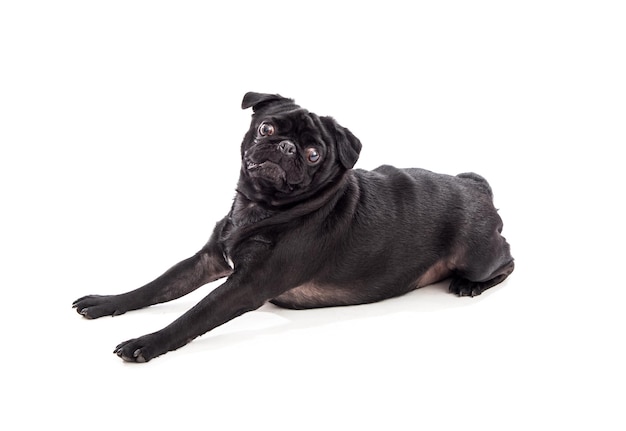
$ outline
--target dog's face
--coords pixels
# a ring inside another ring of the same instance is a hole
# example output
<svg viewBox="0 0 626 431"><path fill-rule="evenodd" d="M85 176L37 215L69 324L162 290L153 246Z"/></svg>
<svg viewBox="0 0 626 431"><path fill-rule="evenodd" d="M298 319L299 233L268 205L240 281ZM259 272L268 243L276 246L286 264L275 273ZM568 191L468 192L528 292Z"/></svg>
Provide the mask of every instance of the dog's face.
<svg viewBox="0 0 626 431"><path fill-rule="evenodd" d="M339 125L331 117L320 117L296 105L292 100L276 95L253 93L246 93L242 103L242 109L252 107L254 112L250 128L244 138L241 148L242 164L238 189L250 199L274 206L288 205L305 199L340 179L347 170L352 168L358 159L361 147L360 141L348 130Z"/></svg>

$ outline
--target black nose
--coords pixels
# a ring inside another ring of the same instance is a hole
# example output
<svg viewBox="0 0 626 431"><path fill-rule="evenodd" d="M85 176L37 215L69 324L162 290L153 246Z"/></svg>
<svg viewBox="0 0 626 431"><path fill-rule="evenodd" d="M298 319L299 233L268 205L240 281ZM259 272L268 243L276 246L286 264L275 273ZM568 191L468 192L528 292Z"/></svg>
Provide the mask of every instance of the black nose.
<svg viewBox="0 0 626 431"><path fill-rule="evenodd" d="M295 144L288 140L283 140L285 141L281 141L278 145L278 149L284 154L288 155L292 155L296 153L296 148Z"/></svg>

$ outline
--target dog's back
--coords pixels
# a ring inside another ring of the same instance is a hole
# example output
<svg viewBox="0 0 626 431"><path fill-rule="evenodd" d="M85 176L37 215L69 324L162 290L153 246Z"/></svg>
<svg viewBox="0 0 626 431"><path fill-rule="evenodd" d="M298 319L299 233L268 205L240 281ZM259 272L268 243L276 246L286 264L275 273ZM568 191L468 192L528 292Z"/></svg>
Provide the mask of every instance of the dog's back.
<svg viewBox="0 0 626 431"><path fill-rule="evenodd" d="M488 182L480 175L473 173L463 173L456 176L441 174L418 168L399 169L387 164L372 171L355 170L355 174L360 180L362 211L374 220L372 224L386 227L378 230L377 235L380 240L385 237L395 239L387 242L389 249L397 248L398 257L392 260L394 264L409 267L413 265L418 274L431 274L433 269L444 278L452 274L451 291L461 296L474 296L502 281L513 271L514 265L509 245L501 234L503 223L493 203L493 192ZM428 276L429 282L437 281Z"/></svg>

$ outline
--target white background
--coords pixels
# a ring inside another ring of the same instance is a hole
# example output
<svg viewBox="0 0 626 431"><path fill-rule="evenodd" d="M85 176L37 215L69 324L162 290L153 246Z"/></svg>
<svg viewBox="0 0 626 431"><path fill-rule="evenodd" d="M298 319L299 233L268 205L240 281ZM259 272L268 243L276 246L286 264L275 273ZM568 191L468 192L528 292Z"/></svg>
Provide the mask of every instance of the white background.
<svg viewBox="0 0 626 431"><path fill-rule="evenodd" d="M314 2L6 1L0 5L0 139L2 331L2 429L166 429L399 429L625 429L624 208L623 147L626 142L626 17L619 1L340 2L318 0ZM111 353L117 343L162 328L211 291L210 285L181 300L117 317L86 321L69 308L74 299L88 293L118 293L140 286L199 249L231 204L239 168L239 146L251 114L239 109L242 95L250 91L281 93L320 115L331 115L361 138L364 146L358 167L369 169L383 163L419 167L452 174L474 170L490 180L518 268L505 283L475 299L449 296L444 283L375 305L296 312L267 305L205 335L184 348L142 365L125 364Z"/></svg>

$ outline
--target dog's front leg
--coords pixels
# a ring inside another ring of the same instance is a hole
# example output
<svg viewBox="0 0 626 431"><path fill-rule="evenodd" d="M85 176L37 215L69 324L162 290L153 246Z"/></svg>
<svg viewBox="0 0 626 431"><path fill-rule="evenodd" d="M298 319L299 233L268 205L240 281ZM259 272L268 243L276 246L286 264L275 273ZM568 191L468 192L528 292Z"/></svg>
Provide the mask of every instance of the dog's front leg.
<svg viewBox="0 0 626 431"><path fill-rule="evenodd" d="M193 256L180 262L153 281L137 289L119 295L90 295L79 298L72 304L79 314L89 319L93 319L109 315L115 316L130 311L165 302L181 297L207 283L229 275L232 271L225 259L219 241L220 236L227 223L226 218L217 225L211 238L204 248Z"/></svg>
<svg viewBox="0 0 626 431"><path fill-rule="evenodd" d="M246 312L257 309L270 299L287 290L287 288L274 285L270 288L264 288L258 285L260 278L256 277L243 276L235 272L227 281L212 292L186 313L166 327L159 331L134 339L129 340L118 345L114 352L125 361L134 362L146 362L169 351L180 348L197 337Z"/></svg>

